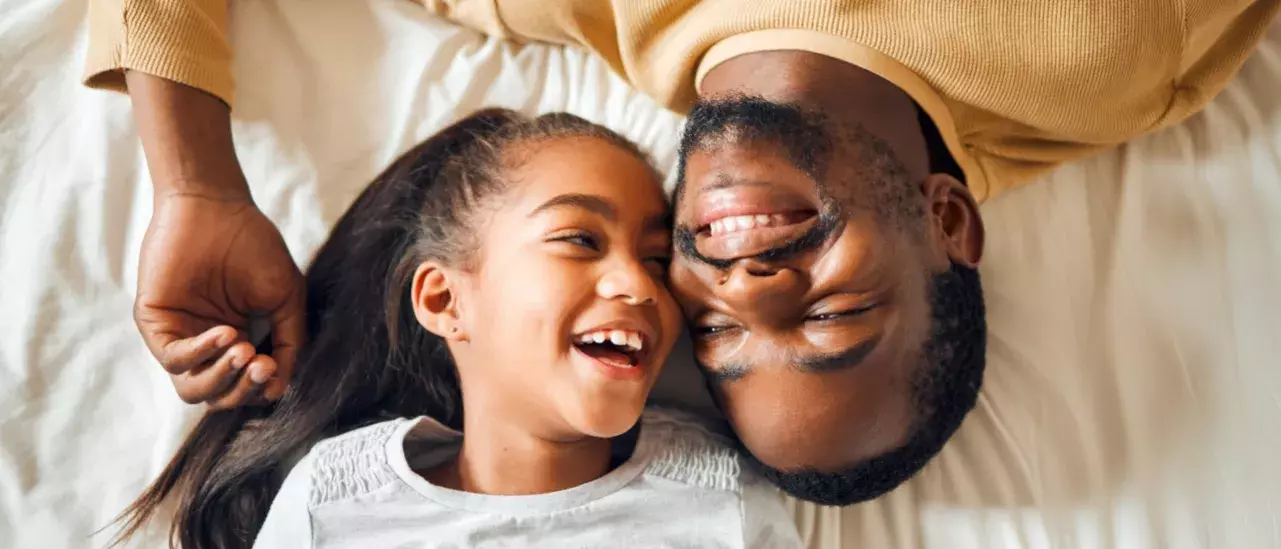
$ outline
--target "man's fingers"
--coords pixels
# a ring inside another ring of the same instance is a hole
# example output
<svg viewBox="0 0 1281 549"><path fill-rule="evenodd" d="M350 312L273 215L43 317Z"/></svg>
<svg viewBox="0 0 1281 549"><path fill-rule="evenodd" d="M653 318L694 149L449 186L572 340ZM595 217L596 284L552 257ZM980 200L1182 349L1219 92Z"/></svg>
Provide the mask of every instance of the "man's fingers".
<svg viewBox="0 0 1281 549"><path fill-rule="evenodd" d="M181 399L189 404L204 402L218 398L234 384L244 368L248 365L254 356L254 349L250 343L242 341L233 345L211 365L191 370L184 374L174 376L175 389Z"/></svg>
<svg viewBox="0 0 1281 549"><path fill-rule="evenodd" d="M274 374L275 370L274 362L268 357L261 355L256 355L244 370L244 375L240 376L231 390L209 402L210 408L216 410L229 409L257 403L261 398L264 382Z"/></svg>
<svg viewBox="0 0 1281 549"><path fill-rule="evenodd" d="M276 368L275 375L267 384L264 394L265 398L271 401L278 400L284 393L290 381L299 351L306 336L304 283L300 281L295 285L298 289L282 307L274 311L271 319L272 355Z"/></svg>
<svg viewBox="0 0 1281 549"><path fill-rule="evenodd" d="M156 356L163 368L171 374L182 374L215 358L239 338L238 330L230 326L223 325L214 327L198 335L186 338L177 338L169 334L154 333L150 336L161 340L157 346L159 351Z"/></svg>

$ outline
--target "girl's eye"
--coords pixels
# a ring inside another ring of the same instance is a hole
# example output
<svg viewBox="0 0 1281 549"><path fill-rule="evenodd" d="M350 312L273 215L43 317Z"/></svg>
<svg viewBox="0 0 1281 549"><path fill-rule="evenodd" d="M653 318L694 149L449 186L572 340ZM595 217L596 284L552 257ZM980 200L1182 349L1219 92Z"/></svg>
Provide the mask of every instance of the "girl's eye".
<svg viewBox="0 0 1281 549"><path fill-rule="evenodd" d="M599 246L595 237L586 233L574 233L553 238L552 241L561 242L565 242L570 244L587 248L595 251L599 251Z"/></svg>

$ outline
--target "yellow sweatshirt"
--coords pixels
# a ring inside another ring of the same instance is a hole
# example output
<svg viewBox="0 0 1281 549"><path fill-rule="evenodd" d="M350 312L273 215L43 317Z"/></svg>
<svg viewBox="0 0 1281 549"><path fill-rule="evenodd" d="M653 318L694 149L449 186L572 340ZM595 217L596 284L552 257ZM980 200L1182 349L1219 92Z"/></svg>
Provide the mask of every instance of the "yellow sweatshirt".
<svg viewBox="0 0 1281 549"><path fill-rule="evenodd" d="M1179 122L1199 110L1230 81L1276 17L1281 0L630 0L420 0L429 11L492 35L514 39L568 44L592 50L634 86L668 107L682 112L693 103L700 78L719 63L740 54L771 50L804 50L848 61L892 81L915 99L934 120L980 201L1012 187L1061 162L1078 159L1150 131ZM203 89L232 103L226 0L92 0L86 84L123 90L122 69L138 70Z"/></svg>

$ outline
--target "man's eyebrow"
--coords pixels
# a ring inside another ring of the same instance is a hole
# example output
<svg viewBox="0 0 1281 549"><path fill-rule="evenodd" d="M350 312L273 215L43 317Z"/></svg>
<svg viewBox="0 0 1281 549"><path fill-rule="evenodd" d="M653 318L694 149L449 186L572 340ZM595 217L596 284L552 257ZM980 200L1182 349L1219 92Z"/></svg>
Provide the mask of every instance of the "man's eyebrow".
<svg viewBox="0 0 1281 549"><path fill-rule="evenodd" d="M531 212L528 217L533 217L548 210L559 207L574 207L584 209L598 214L611 221L616 221L618 217L617 209L607 200L600 196L585 194L571 193L556 196L540 205Z"/></svg>
<svg viewBox="0 0 1281 549"><path fill-rule="evenodd" d="M829 354L823 354L800 357L793 363L793 367L797 370L804 373L819 373L844 370L858 366L874 350L881 340L881 335L867 339L844 350Z"/></svg>
<svg viewBox="0 0 1281 549"><path fill-rule="evenodd" d="M720 368L715 369L711 369L704 367L702 369L709 382L713 384L723 384L739 380L746 376L750 371L750 367L742 363L729 363Z"/></svg>
<svg viewBox="0 0 1281 549"><path fill-rule="evenodd" d="M856 344L844 350L833 353L806 356L795 359L790 366L802 373L820 373L844 370L858 366L879 344L881 337L879 335ZM734 362L715 369L711 369L700 363L700 367L709 381L715 384L729 383L743 378L756 367L746 362Z"/></svg>

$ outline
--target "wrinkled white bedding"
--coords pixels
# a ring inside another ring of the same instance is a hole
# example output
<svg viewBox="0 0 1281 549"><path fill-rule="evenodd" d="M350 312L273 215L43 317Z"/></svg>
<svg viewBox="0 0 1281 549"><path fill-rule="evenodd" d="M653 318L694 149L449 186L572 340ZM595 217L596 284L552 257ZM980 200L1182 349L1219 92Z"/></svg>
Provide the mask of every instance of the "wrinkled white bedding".
<svg viewBox="0 0 1281 549"><path fill-rule="evenodd" d="M987 380L980 406L940 458L917 479L879 501L843 510L798 507L798 524L816 547L993 548L1253 548L1281 546L1281 189L1281 25L1275 25L1268 41L1231 86L1203 113L1185 124L1074 166L984 205L989 245L984 268L992 336ZM0 0L0 355L0 548L101 548L108 536L89 537L130 501L165 462L196 412L183 406L137 336L129 317L138 246L151 209L147 176L124 96L83 89L78 83L84 53L86 0ZM648 147L664 167L672 166L680 119L626 88L603 64L578 51L536 46L517 48L432 20L411 2L325 2L261 0L234 3L238 149L260 205L281 227L297 259L305 261L358 190L399 151L473 108L499 104L533 111L566 110L609 124ZM131 545L163 546L162 526Z"/></svg>

